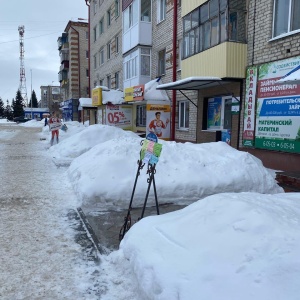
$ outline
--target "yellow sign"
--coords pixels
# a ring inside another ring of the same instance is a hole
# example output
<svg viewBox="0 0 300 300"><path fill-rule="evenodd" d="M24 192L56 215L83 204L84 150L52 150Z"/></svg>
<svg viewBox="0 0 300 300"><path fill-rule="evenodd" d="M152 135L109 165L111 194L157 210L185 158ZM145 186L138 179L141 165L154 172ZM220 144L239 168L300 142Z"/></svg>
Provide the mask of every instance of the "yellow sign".
<svg viewBox="0 0 300 300"><path fill-rule="evenodd" d="M125 88L125 101L127 102L136 101L140 101L144 100L144 85L138 85L140 86L135 86L127 88Z"/></svg>
<svg viewBox="0 0 300 300"><path fill-rule="evenodd" d="M102 88L94 88L92 91L92 105L97 106L103 105L102 104Z"/></svg>
<svg viewBox="0 0 300 300"><path fill-rule="evenodd" d="M171 108L169 104L155 104L152 102L151 104L147 104L146 109L148 111L155 111L166 112L170 112L171 110Z"/></svg>

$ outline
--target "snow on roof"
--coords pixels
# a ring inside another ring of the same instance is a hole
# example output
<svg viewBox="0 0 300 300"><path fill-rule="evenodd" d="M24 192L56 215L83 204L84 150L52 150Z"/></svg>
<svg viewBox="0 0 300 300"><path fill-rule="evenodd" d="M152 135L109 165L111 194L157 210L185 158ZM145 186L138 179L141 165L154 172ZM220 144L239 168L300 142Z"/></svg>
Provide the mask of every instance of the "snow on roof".
<svg viewBox="0 0 300 300"><path fill-rule="evenodd" d="M92 104L92 98L81 98L79 99L80 107L94 107Z"/></svg>
<svg viewBox="0 0 300 300"><path fill-rule="evenodd" d="M166 101L170 101L170 100L165 90L157 90L157 88L160 84L159 83L160 79L154 79L145 84L144 99L145 100L151 100Z"/></svg>
<svg viewBox="0 0 300 300"><path fill-rule="evenodd" d="M218 77L204 76L197 76L195 77L190 77L173 82L168 83L159 85L158 88L160 90L197 90L203 87L208 87L209 85L213 85L217 83L215 82L222 81L222 79Z"/></svg>
<svg viewBox="0 0 300 300"><path fill-rule="evenodd" d="M102 103L105 104L109 103L109 102L115 105L120 104L122 104L124 101L124 95L123 91L119 90L112 90L107 89L109 90L102 90Z"/></svg>

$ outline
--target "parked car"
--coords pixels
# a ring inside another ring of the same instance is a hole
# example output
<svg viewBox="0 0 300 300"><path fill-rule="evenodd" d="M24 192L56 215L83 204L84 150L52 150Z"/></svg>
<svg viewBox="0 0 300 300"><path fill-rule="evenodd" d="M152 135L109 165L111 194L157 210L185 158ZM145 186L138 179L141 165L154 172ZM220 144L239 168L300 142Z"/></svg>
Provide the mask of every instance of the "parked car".
<svg viewBox="0 0 300 300"><path fill-rule="evenodd" d="M30 120L29 118L26 118L22 116L18 116L20 117L16 117L12 120L17 123L22 123L26 122Z"/></svg>

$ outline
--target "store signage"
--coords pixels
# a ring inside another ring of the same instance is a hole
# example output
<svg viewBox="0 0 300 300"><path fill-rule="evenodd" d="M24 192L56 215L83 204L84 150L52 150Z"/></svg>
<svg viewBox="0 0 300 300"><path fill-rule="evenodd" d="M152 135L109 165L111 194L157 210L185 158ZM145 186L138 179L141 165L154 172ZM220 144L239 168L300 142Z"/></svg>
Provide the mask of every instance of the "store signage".
<svg viewBox="0 0 300 300"><path fill-rule="evenodd" d="M255 147L263 149L282 151L287 152L300 153L300 84L277 84L277 80L281 78L294 68L300 64L300 56L292 58L261 65L259 69L259 75L257 97L257 110L256 119L255 142Z"/></svg>
<svg viewBox="0 0 300 300"><path fill-rule="evenodd" d="M144 100L144 85L137 85L139 86L128 87L130 88L125 88L125 101L127 102L136 101L140 101Z"/></svg>
<svg viewBox="0 0 300 300"><path fill-rule="evenodd" d="M256 93L257 79L257 68L255 67L251 67L247 69L246 82L246 90L244 111L244 120L243 141L243 145L253 147L254 145L255 122Z"/></svg>
<svg viewBox="0 0 300 300"><path fill-rule="evenodd" d="M98 87L100 88L96 88L92 90L92 105L94 106L98 106L102 105L102 88Z"/></svg>

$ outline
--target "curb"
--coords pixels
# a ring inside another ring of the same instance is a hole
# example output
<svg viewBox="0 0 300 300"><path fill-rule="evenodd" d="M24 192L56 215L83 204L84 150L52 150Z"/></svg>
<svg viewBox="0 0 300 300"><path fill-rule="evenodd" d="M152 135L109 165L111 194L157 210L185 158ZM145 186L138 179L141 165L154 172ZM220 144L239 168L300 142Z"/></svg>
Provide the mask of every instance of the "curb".
<svg viewBox="0 0 300 300"><path fill-rule="evenodd" d="M80 207L76 209L81 219L90 235L93 242L95 246L101 255L106 254L106 252L100 245L99 239L97 237L93 229L90 225L84 213Z"/></svg>

